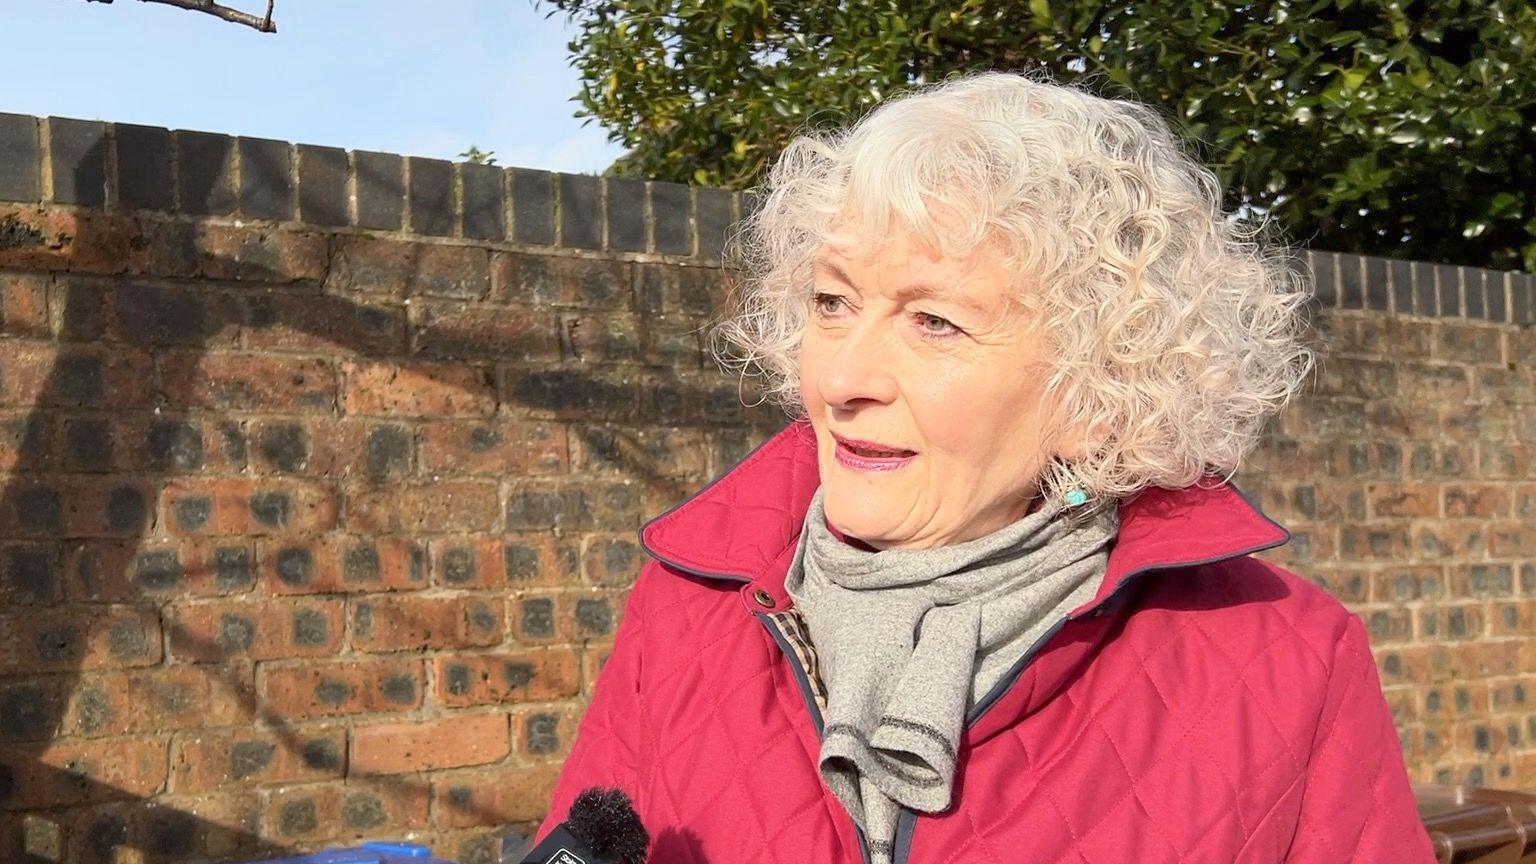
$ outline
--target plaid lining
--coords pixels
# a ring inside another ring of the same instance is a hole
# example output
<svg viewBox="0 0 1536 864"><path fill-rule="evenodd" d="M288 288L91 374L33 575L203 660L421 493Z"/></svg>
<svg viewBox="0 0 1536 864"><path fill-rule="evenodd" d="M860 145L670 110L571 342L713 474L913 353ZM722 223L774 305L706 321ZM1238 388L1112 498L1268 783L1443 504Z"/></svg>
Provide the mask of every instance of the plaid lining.
<svg viewBox="0 0 1536 864"><path fill-rule="evenodd" d="M818 658L803 618L794 607L781 611L765 613L780 629L807 675L817 707L823 717L827 709L827 695L820 670Z"/></svg>

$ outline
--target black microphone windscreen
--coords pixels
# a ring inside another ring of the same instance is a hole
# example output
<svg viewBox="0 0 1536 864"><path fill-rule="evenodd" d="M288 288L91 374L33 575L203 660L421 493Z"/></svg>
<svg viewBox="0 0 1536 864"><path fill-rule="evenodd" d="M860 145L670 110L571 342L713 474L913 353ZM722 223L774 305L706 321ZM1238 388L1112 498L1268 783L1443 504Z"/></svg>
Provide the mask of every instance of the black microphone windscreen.
<svg viewBox="0 0 1536 864"><path fill-rule="evenodd" d="M649 841L649 836L627 795L622 790L593 788L580 793L573 803L565 824L572 834L586 843L598 857L620 864L644 864Z"/></svg>

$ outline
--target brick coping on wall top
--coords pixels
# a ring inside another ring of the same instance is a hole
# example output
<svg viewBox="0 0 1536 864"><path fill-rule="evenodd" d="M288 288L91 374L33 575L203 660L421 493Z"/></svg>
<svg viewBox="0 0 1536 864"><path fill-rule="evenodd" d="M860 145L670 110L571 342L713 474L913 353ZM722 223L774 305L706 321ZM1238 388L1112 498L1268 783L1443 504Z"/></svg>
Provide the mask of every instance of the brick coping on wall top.
<svg viewBox="0 0 1536 864"><path fill-rule="evenodd" d="M756 204L755 195L710 187L477 164L138 125L0 113L0 201L294 222L316 227L396 232L479 243L669 256L721 265L730 227ZM1309 250L1304 258L1314 277L1318 307L1429 317L1454 317L1528 326L1536 322L1536 274Z"/></svg>

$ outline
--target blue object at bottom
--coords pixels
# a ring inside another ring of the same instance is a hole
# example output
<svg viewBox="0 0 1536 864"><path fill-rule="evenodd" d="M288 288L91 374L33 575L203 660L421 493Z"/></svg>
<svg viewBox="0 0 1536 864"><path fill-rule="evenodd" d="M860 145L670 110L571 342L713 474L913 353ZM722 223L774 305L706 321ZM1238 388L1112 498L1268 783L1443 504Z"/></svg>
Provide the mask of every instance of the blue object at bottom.
<svg viewBox="0 0 1536 864"><path fill-rule="evenodd" d="M300 856L254 862L250 864L455 864L445 859L433 857L428 847L414 844L381 842L368 842L359 847L325 850Z"/></svg>

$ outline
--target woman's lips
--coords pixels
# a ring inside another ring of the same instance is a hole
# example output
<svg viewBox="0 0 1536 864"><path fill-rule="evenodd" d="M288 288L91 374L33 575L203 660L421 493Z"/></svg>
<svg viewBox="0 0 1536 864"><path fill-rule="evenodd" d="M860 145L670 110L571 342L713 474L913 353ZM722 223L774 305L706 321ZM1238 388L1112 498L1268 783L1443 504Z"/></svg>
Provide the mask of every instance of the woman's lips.
<svg viewBox="0 0 1536 864"><path fill-rule="evenodd" d="M889 451L882 448L871 448L861 442L855 443L837 439L833 457L840 464L852 470L863 471L891 471L902 467L914 459L917 454L911 451Z"/></svg>

